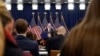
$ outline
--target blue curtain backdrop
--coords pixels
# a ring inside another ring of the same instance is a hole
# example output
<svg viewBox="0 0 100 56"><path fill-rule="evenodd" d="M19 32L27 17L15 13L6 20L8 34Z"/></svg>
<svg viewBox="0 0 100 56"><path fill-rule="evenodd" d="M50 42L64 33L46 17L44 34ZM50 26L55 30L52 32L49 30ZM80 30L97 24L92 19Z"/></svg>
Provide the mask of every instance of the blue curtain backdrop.
<svg viewBox="0 0 100 56"><path fill-rule="evenodd" d="M49 23L50 17L50 11L52 14L52 18L54 22L56 18L55 12L56 12L60 13L58 15L60 20L61 19L60 15L61 17L61 11L63 13L64 19L69 30L70 29L74 26L75 26L75 25L78 20L83 18L86 10L80 10L79 8L79 4L77 3L74 4L75 6L74 10L70 10L72 11L68 10L67 4L62 4L62 9L60 10L56 10L55 5L56 4L51 4L51 10L49 11L45 11L44 4L37 4L39 5L38 10L32 10L32 4L24 4L24 10L22 11L18 11L17 8L17 4L12 4L12 8L11 13L13 17L15 20L19 18L22 18L27 20L29 24L31 22L32 18L32 12L35 12L35 17L34 17L37 23L37 20L38 16L37 18L38 14L37 13L39 12L41 20L41 22L44 18L44 12L47 12L47 19ZM87 5L87 4L86 3L86 5Z"/></svg>

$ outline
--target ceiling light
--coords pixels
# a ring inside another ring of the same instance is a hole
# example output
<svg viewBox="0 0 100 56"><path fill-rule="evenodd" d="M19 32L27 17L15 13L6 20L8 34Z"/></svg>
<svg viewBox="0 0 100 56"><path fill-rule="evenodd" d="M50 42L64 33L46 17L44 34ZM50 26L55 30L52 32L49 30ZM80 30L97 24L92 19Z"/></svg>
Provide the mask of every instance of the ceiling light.
<svg viewBox="0 0 100 56"><path fill-rule="evenodd" d="M45 3L45 10L50 10L51 6L48 2L46 5Z"/></svg>
<svg viewBox="0 0 100 56"><path fill-rule="evenodd" d="M56 8L57 10L61 10L61 4L56 4Z"/></svg>
<svg viewBox="0 0 100 56"><path fill-rule="evenodd" d="M38 10L38 5L36 4L32 4L32 9L34 10Z"/></svg>
<svg viewBox="0 0 100 56"><path fill-rule="evenodd" d="M80 0L80 2L85 2L85 0Z"/></svg>
<svg viewBox="0 0 100 56"><path fill-rule="evenodd" d="M68 4L68 10L74 10L74 5L75 4L72 3Z"/></svg>
<svg viewBox="0 0 100 56"><path fill-rule="evenodd" d="M17 9L19 10L23 10L23 4L17 4Z"/></svg>
<svg viewBox="0 0 100 56"><path fill-rule="evenodd" d="M69 3L74 3L74 0L68 0Z"/></svg>
<svg viewBox="0 0 100 56"><path fill-rule="evenodd" d="M80 10L85 10L86 6L85 3L81 3L79 7L80 7Z"/></svg>

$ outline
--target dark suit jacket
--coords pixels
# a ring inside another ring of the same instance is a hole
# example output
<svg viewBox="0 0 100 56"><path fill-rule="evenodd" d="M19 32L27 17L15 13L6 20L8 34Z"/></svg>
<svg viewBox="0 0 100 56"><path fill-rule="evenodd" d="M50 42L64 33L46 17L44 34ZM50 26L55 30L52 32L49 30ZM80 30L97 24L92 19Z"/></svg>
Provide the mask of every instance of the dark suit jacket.
<svg viewBox="0 0 100 56"><path fill-rule="evenodd" d="M18 48L18 47L8 40L6 40L6 44L5 47L6 45L4 56L23 56L23 54L22 50Z"/></svg>
<svg viewBox="0 0 100 56"><path fill-rule="evenodd" d="M35 41L33 41L24 36L20 35L19 34L16 38L18 44L21 49L25 51L29 51L33 54L31 55L38 56L39 56L39 52L38 43Z"/></svg>
<svg viewBox="0 0 100 56"><path fill-rule="evenodd" d="M47 29L46 27L45 32L48 32L48 28ZM49 33L53 31L53 29L51 28Z"/></svg>
<svg viewBox="0 0 100 56"><path fill-rule="evenodd" d="M5 46L4 56L23 56L23 53L21 49L19 49L15 39L14 38L11 34L8 33L10 32L5 31L5 35L6 39Z"/></svg>
<svg viewBox="0 0 100 56"><path fill-rule="evenodd" d="M50 50L60 50L61 47L64 41L64 36L60 35L57 36L53 38L50 38L47 42L46 47L49 54L50 54Z"/></svg>

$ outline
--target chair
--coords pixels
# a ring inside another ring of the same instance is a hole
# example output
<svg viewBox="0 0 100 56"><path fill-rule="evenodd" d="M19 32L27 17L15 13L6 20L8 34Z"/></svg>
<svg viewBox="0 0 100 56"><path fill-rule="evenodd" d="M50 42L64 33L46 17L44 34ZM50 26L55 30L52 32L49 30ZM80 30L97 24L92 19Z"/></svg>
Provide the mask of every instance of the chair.
<svg viewBox="0 0 100 56"><path fill-rule="evenodd" d="M29 52L31 51L23 51L23 56L34 56Z"/></svg>
<svg viewBox="0 0 100 56"><path fill-rule="evenodd" d="M51 50L50 52L50 56L59 56L60 54L60 50Z"/></svg>

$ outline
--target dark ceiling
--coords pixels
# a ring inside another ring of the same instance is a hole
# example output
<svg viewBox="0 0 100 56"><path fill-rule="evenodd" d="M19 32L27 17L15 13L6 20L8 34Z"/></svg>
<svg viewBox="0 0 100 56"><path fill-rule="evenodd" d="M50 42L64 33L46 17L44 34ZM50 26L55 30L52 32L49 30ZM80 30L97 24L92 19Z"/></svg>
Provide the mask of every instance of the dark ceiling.
<svg viewBox="0 0 100 56"><path fill-rule="evenodd" d="M23 3L32 3L32 0L23 0ZM45 3L45 0L38 0L38 3ZM69 1L67 0L61 0L60 4L61 3L64 3ZM11 3L17 3L17 0L11 0ZM55 2L55 0L50 0L50 4L51 3ZM75 3L79 2L79 0L74 0ZM89 0L85 0L85 3L89 2Z"/></svg>

